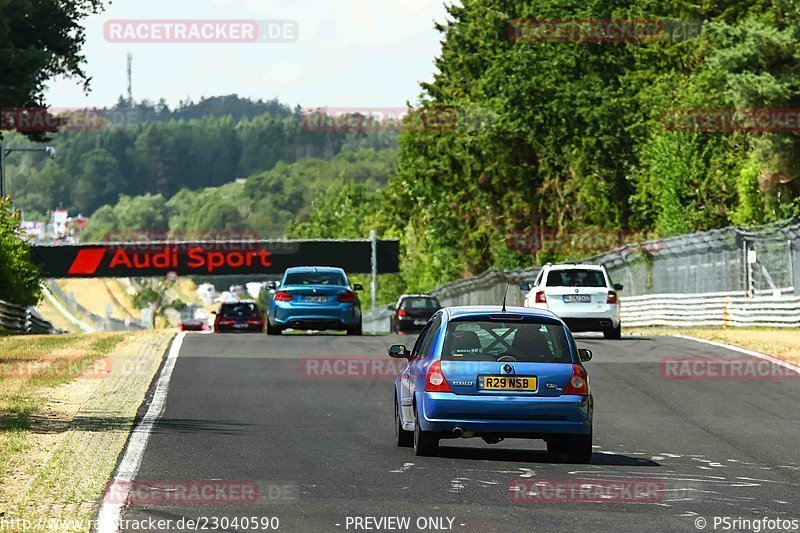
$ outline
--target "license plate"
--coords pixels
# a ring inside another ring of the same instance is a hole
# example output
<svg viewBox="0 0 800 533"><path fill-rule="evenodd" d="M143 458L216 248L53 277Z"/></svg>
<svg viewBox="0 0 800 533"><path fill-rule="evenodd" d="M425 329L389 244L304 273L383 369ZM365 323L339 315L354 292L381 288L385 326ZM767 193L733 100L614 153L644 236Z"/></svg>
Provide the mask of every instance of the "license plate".
<svg viewBox="0 0 800 533"><path fill-rule="evenodd" d="M566 303L591 303L591 295L564 295L562 300Z"/></svg>
<svg viewBox="0 0 800 533"><path fill-rule="evenodd" d="M234 328L238 328L240 329L247 328L248 326L248 324L238 323L233 325Z"/></svg>
<svg viewBox="0 0 800 533"><path fill-rule="evenodd" d="M307 296L305 299L306 302L311 303L323 303L327 302L328 297L324 296Z"/></svg>
<svg viewBox="0 0 800 533"><path fill-rule="evenodd" d="M414 324L417 325L424 325L428 322L426 320L418 319L419 320L414 320Z"/></svg>
<svg viewBox="0 0 800 533"><path fill-rule="evenodd" d="M498 376L479 376L478 381L478 390L485 390L514 391L536 391L537 387L537 378L532 376L528 377Z"/></svg>

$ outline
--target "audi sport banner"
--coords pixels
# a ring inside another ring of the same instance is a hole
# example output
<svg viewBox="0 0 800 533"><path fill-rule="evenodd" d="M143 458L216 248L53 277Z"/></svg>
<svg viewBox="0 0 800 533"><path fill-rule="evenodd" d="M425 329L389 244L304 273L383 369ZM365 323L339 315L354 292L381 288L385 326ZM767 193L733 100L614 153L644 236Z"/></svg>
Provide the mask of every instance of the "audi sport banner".
<svg viewBox="0 0 800 533"><path fill-rule="evenodd" d="M371 244L370 240L304 241L168 242L113 243L57 246L32 246L33 257L41 265L43 276L48 278L97 277L161 277L173 272L178 275L240 275L244 274L279 275L290 266L325 266L340 267L349 273L371 273ZM377 245L377 273L394 273L399 271L399 242L395 240L378 240Z"/></svg>

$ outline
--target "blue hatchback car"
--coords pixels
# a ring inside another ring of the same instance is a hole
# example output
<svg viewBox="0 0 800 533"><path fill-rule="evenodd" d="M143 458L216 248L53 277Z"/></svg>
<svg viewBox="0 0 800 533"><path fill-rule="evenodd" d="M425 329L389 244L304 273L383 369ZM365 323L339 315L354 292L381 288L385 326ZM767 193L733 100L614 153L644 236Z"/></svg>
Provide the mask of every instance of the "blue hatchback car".
<svg viewBox="0 0 800 533"><path fill-rule="evenodd" d="M471 306L443 308L434 315L419 336L411 352L403 345L394 345L388 350L391 357L408 359L408 363L395 380L394 409L396 441L397 446L413 446L417 455L435 455L441 439L479 437L491 445L507 438L544 439L549 452L566 456L567 461L577 463L591 462L593 402L584 363L592 358L591 350L579 349L564 322L550 311L527 308Z"/></svg>
<svg viewBox="0 0 800 533"><path fill-rule="evenodd" d="M278 335L286 328L305 330L345 330L348 335L362 335L362 315L357 291L364 290L360 284L354 284L352 290L344 269L331 267L294 267L286 270L278 288L269 301L267 324L267 334Z"/></svg>

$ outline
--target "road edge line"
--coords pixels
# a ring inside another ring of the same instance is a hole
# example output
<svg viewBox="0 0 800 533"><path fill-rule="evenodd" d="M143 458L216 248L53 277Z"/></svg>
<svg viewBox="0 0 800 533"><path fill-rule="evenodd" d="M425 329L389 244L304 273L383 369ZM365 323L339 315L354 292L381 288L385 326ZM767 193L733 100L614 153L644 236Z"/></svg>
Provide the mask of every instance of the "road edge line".
<svg viewBox="0 0 800 533"><path fill-rule="evenodd" d="M123 456L110 483L120 482L115 493L121 502L107 502L104 493L100 509L97 516L97 533L117 533L121 520L122 510L129 495L131 482L137 475L149 437L153 427L162 416L166 406L166 400L171 376L185 336L185 332L179 332L172 341L166 360L158 378L152 400L144 416L134 427L123 452Z"/></svg>
<svg viewBox="0 0 800 533"><path fill-rule="evenodd" d="M784 360L759 352L720 342L684 335L671 335L674 337L702 343L746 354L760 359L769 361L775 364L786 368L800 374L800 366L795 365Z"/></svg>

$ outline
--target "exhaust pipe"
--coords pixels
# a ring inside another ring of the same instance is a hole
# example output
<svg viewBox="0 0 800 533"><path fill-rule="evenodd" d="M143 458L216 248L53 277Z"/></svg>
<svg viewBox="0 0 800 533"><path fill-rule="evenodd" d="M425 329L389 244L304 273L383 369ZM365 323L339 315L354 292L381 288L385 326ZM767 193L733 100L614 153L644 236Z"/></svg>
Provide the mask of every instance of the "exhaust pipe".
<svg viewBox="0 0 800 533"><path fill-rule="evenodd" d="M462 428L458 427L456 427L452 432L454 437L459 438L463 435L464 432L463 432Z"/></svg>

